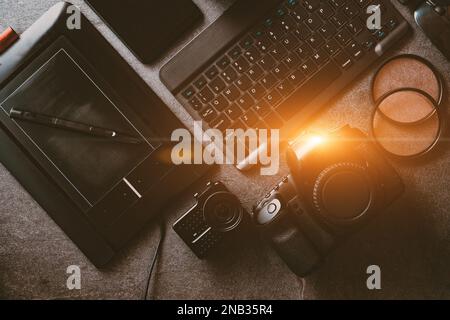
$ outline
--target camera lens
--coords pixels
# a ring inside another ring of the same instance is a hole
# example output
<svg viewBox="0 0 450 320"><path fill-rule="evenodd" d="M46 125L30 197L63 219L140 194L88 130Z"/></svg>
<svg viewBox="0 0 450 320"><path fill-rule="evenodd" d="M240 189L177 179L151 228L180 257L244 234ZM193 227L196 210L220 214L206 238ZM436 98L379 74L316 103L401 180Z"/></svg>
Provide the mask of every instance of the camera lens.
<svg viewBox="0 0 450 320"><path fill-rule="evenodd" d="M205 202L203 209L204 217L205 221L214 229L223 232L228 232L236 228L241 223L243 216L243 209L238 199L231 193L222 191L212 194Z"/></svg>
<svg viewBox="0 0 450 320"><path fill-rule="evenodd" d="M324 170L319 176L315 184L314 189L313 197L315 209L325 218L337 223L352 223L361 218L366 214L371 207L374 195L373 189L373 185L366 171L361 165L353 163L339 163Z"/></svg>

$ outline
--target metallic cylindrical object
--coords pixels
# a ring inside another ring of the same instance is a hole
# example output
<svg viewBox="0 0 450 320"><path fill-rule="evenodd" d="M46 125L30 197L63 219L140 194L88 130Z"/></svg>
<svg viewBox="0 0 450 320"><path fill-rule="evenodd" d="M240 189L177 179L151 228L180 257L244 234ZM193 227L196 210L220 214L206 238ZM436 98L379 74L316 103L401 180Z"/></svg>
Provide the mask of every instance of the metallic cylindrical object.
<svg viewBox="0 0 450 320"><path fill-rule="evenodd" d="M13 28L12 27L8 27L4 32L0 34L0 54L7 50L18 38L19 40L19 34L15 32Z"/></svg>

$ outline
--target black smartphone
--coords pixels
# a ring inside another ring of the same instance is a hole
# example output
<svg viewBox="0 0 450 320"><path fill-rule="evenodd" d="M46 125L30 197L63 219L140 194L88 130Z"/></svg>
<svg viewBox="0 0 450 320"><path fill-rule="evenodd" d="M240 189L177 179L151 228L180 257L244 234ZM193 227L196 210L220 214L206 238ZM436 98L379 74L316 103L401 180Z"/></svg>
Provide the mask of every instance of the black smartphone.
<svg viewBox="0 0 450 320"><path fill-rule="evenodd" d="M169 1L161 0L85 0L91 7L105 22L139 59L142 63L149 63L158 57L176 40L198 21L202 16L201 12L195 4L190 0L173 0Z"/></svg>

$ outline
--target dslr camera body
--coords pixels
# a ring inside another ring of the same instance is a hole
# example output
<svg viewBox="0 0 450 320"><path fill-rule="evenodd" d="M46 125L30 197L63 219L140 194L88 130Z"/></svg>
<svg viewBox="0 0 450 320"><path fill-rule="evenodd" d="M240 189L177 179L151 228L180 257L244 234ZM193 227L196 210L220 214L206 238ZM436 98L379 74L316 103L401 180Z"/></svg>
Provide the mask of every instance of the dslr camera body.
<svg viewBox="0 0 450 320"><path fill-rule="evenodd" d="M242 228L244 224L248 219L248 215L241 205L237 197L233 194L220 182L208 182L204 190L195 194L196 204L174 223L173 228L175 231L199 258L204 258L224 240L231 237Z"/></svg>
<svg viewBox="0 0 450 320"><path fill-rule="evenodd" d="M299 276L306 276L319 266L326 256L346 237L360 228L387 207L403 193L404 187L401 179L392 166L383 158L374 145L361 130L345 126L324 137L306 133L290 143L287 153L287 159L291 174L283 178L253 210L252 219L270 241L277 252L293 272Z"/></svg>

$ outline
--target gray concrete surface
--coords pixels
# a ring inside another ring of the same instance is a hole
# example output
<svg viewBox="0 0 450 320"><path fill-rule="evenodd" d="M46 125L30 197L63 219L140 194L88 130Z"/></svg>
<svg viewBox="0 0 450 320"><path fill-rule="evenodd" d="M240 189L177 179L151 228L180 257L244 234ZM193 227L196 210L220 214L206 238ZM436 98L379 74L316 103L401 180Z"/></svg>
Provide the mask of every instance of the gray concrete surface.
<svg viewBox="0 0 450 320"><path fill-rule="evenodd" d="M418 163L394 163L407 185L406 194L380 218L355 236L331 256L322 268L303 281L294 276L256 234L245 235L228 250L207 261L198 261L169 227L149 293L151 299L347 299L450 298L450 152L448 141L434 158ZM105 270L99 271L91 264L4 167L0 165L0 299L59 299L70 298L93 299L139 299L143 294L148 267L158 239L157 226L148 226ZM142 65L100 20L82 0L75 0L77 4L102 33L170 107L179 118L187 122L190 118L158 79L158 69L196 34L213 21L231 4L232 0L195 0L205 15L205 20L196 30L177 43L160 61L148 66ZM373 107L369 101L369 83L375 69L370 69L331 104L311 126L316 127L333 127L347 123L365 130L369 128L369 120ZM280 177L261 177L255 172L243 174L231 167L222 167L213 174L214 178L220 179L238 196L248 210ZM0 5L0 29L12 25L19 31L23 31L58 0L1 0ZM430 60L443 74L448 85L450 81L450 64L418 29L414 26L414 36L400 44L390 55L401 52L415 53ZM382 291L369 291L366 287L366 267L372 264L378 264L382 270ZM187 192L168 207L165 213L170 223L192 204L191 194ZM80 265L82 273L82 289L78 291L66 290L66 268L70 265ZM284 163L280 175L288 172Z"/></svg>

